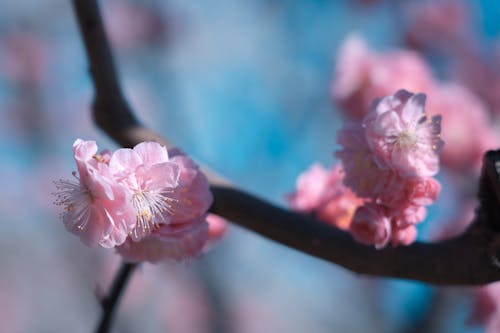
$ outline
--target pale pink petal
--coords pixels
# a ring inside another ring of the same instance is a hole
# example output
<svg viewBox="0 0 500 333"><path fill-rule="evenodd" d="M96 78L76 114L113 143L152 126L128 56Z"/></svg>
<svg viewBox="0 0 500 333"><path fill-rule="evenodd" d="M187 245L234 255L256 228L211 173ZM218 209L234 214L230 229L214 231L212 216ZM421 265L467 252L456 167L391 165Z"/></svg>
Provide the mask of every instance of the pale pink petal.
<svg viewBox="0 0 500 333"><path fill-rule="evenodd" d="M141 156L136 152L132 149L126 148L121 148L114 152L109 163L109 167L112 173L116 176L126 176L134 172L135 168L142 164L143 164Z"/></svg>
<svg viewBox="0 0 500 333"><path fill-rule="evenodd" d="M143 164L150 165L162 163L167 162L169 159L168 151L165 147L156 142L141 142L132 149L141 157Z"/></svg>
<svg viewBox="0 0 500 333"><path fill-rule="evenodd" d="M408 100L401 112L401 118L405 124L412 127L417 125L421 120L424 115L424 108L426 100L426 95L419 93L421 94L416 94L411 96Z"/></svg>
<svg viewBox="0 0 500 333"><path fill-rule="evenodd" d="M118 254L121 254L125 261L132 262L136 262L147 261L152 263L156 263L160 261L171 260L179 261L198 256L203 248L208 239L208 225L203 219L197 220L192 223L177 225L167 225L163 224L149 236L138 242L133 241L129 239L121 246L117 247Z"/></svg>
<svg viewBox="0 0 500 333"><path fill-rule="evenodd" d="M211 205L213 201L213 197L210 191L208 181L203 173L198 168L191 159L184 155L177 155L171 159L171 162L179 166L180 170L179 185L172 194L172 196L176 201L175 209L171 216L172 216L172 223L182 223L191 219L196 218L204 214Z"/></svg>
<svg viewBox="0 0 500 333"><path fill-rule="evenodd" d="M98 149L97 145L95 141L86 141L79 139L78 139L74 142L73 147L73 151L75 160L82 162L91 160L95 154L96 154Z"/></svg>
<svg viewBox="0 0 500 333"><path fill-rule="evenodd" d="M137 166L135 175L138 180L138 186L141 188L146 188L149 190L159 190L167 188L173 189L179 185L180 170L179 166L171 162L167 162L158 164L150 165L145 164L138 167Z"/></svg>

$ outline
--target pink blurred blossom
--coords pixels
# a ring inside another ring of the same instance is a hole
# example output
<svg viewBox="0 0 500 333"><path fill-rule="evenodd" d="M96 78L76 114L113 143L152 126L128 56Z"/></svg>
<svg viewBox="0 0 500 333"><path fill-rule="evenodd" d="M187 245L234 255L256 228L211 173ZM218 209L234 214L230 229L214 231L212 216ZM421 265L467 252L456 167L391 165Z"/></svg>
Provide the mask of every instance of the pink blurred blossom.
<svg viewBox="0 0 500 333"><path fill-rule="evenodd" d="M456 51L464 40L467 31L469 27L469 13L470 9L467 3L462 0L436 0L431 1L426 1L414 2L405 7L407 19L410 23L404 39L408 45L417 49L437 50L448 52L452 52Z"/></svg>
<svg viewBox="0 0 500 333"><path fill-rule="evenodd" d="M167 37L168 27L166 20L162 15L161 11L151 5L143 4L137 2L120 0L121 1L105 2L104 10L106 17L105 23L108 34L114 46L120 49L130 49L153 43L159 43Z"/></svg>
<svg viewBox="0 0 500 333"><path fill-rule="evenodd" d="M327 170L319 164L313 164L310 168L301 174L298 178L296 184L296 192L286 196L293 210L303 212L314 213L320 220L344 230L348 229L355 210L363 201L359 198L348 188L343 185L343 179L344 173L340 166L336 166Z"/></svg>
<svg viewBox="0 0 500 333"><path fill-rule="evenodd" d="M74 158L76 162L79 176L74 173L76 180L62 180L55 182L57 190L55 204L63 207L62 219L68 230L80 237L83 243L90 246L99 245L106 248L110 248L123 243L129 232L135 227L135 215L130 204L130 196L125 188L114 180L103 156L97 153L97 144L93 141L85 141L77 139L73 145Z"/></svg>
<svg viewBox="0 0 500 333"><path fill-rule="evenodd" d="M473 300L472 311L467 321L468 325L480 325L485 326L485 333L496 333L500 327L500 282L489 284L481 287L475 288L472 293Z"/></svg>
<svg viewBox="0 0 500 333"><path fill-rule="evenodd" d="M454 83L437 85L435 92L430 99L428 109L431 114L441 114L443 123L442 138L447 143L444 147L441 156L443 165L460 172L470 170L478 170L482 162L482 157L485 152L490 149L496 149L500 143L500 138L496 130L491 124L491 120L485 107L481 100L465 87Z"/></svg>
<svg viewBox="0 0 500 333"><path fill-rule="evenodd" d="M422 94L413 94L401 89L395 95L386 97L375 104L373 111L367 114L363 121L363 125L366 131L367 141L373 152L377 163L382 169L391 168L402 178L427 177L435 175L439 168L439 155L443 142L440 138L440 117L436 116L429 119L426 115L424 109L426 96Z"/></svg>
<svg viewBox="0 0 500 333"><path fill-rule="evenodd" d="M478 51L472 46L468 46L468 48L460 50L457 56L455 65L452 69L455 77L460 83L468 88L476 94L487 106L487 110L497 116L500 115L500 93L500 69L498 66L500 59L500 52L492 59L488 60Z"/></svg>
<svg viewBox="0 0 500 333"><path fill-rule="evenodd" d="M217 215L213 214L208 214L206 218L208 225L208 232L209 242L204 250L211 247L215 243L224 237L227 232L228 224L227 220Z"/></svg>
<svg viewBox="0 0 500 333"><path fill-rule="evenodd" d="M341 182L340 168L334 168L330 170L325 169L322 165L316 163L312 165L305 171L298 176L296 183L296 192L286 196L293 210L304 212L312 212L327 201L339 191L339 186Z"/></svg>
<svg viewBox="0 0 500 333"><path fill-rule="evenodd" d="M0 72L9 80L14 83L26 85L37 85L42 83L46 78L49 54L49 48L43 40L33 32L25 31L16 31L4 36L2 45L0 45Z"/></svg>
<svg viewBox="0 0 500 333"><path fill-rule="evenodd" d="M417 234L417 230L415 226L413 225L408 225L407 227L401 228L393 227L392 231L391 240L391 244L394 246L404 245L408 245L412 243L416 240Z"/></svg>
<svg viewBox="0 0 500 333"><path fill-rule="evenodd" d="M374 99L389 95L401 88L411 91L431 92L434 84L434 79L431 71L422 57L414 51L398 50L382 53L378 53L370 49L362 38L358 36L352 35L346 39L339 51L332 88L332 95L335 102L339 105L341 110L348 118L360 120L369 110Z"/></svg>
<svg viewBox="0 0 500 333"><path fill-rule="evenodd" d="M378 249L385 247L391 238L391 223L389 215L384 207L376 204L366 203L366 204L358 208L355 213L352 220L349 231L358 242L368 245L374 245Z"/></svg>

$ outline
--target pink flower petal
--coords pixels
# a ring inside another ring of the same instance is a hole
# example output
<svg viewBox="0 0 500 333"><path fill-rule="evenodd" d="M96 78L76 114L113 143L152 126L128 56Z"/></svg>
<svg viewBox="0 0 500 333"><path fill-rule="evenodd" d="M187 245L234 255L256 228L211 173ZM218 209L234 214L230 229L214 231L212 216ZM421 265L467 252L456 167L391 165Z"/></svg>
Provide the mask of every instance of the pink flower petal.
<svg viewBox="0 0 500 333"><path fill-rule="evenodd" d="M143 164L150 165L162 163L167 162L169 159L168 151L165 147L156 142L142 142L135 146L133 149L141 158Z"/></svg>

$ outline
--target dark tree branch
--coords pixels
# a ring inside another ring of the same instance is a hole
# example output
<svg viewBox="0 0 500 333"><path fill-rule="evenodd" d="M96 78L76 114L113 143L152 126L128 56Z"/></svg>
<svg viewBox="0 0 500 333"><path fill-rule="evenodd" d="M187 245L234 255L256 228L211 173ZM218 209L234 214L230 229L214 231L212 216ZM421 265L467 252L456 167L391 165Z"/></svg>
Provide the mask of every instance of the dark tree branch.
<svg viewBox="0 0 500 333"><path fill-rule="evenodd" d="M122 263L121 267L114 280L110 291L108 296L101 301L103 312L99 325L96 330L96 333L104 333L109 332L113 318L114 312L119 302L121 296L136 266L136 264Z"/></svg>
<svg viewBox="0 0 500 333"><path fill-rule="evenodd" d="M261 235L305 253L332 262L356 273L374 276L410 279L438 285L479 285L500 280L500 268L493 264L493 260L500 251L500 238L497 232L500 228L500 187L497 166L500 160L500 152L487 152L479 187L480 204L475 221L465 234L457 238L437 243L415 243L410 246L377 250L357 243L349 235L311 218L280 208L231 186L212 173L206 173L211 183L215 200L211 211ZM168 142L146 128L140 125L125 102L118 83L108 43L106 39L95 0L73 0L84 39L96 93L94 108L94 116L99 127L117 141L120 145L129 147L146 140L155 140L170 147Z"/></svg>

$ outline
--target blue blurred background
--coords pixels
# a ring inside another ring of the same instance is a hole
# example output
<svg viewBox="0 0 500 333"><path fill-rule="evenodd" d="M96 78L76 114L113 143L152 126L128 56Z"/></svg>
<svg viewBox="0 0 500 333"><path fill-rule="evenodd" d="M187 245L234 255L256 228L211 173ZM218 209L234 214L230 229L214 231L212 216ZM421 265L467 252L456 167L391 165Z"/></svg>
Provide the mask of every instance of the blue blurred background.
<svg viewBox="0 0 500 333"><path fill-rule="evenodd" d="M402 20L395 2L245 0L192 1L170 0L127 1L109 0L101 2L124 88L140 119L203 163L249 191L284 207L284 195L294 190L296 176L316 160L332 166L336 132L343 122L333 107L329 92L337 49L348 33L355 31L363 35L377 50L400 46ZM74 168L70 146L76 138L96 140L101 148L116 148L115 144L91 124L89 108L92 91L84 50L69 1L23 1L3 0L0 4L0 170L0 265L0 332L91 332L101 312L95 295L106 291L120 260L112 251L85 248L76 237L66 232L52 203L53 180L69 177ZM392 332L482 332L466 326L470 300L462 289L436 289L416 283L360 277L335 266L281 246L231 224L228 235L210 252L189 264L143 265L134 276L116 318L115 332ZM484 0L470 6L477 39L482 43L497 42L500 28L500 2ZM445 193L439 204L441 215L448 203ZM427 223L439 215L435 208Z"/></svg>

